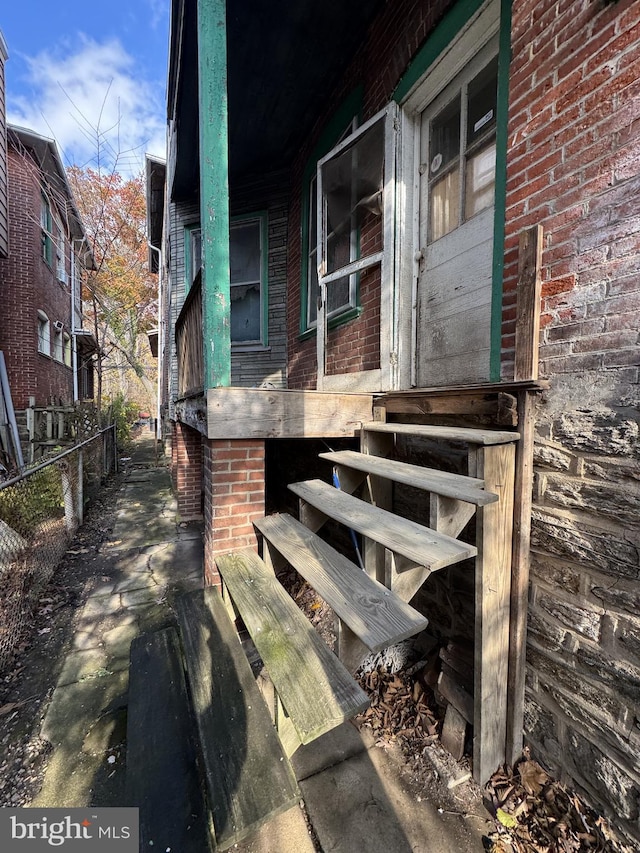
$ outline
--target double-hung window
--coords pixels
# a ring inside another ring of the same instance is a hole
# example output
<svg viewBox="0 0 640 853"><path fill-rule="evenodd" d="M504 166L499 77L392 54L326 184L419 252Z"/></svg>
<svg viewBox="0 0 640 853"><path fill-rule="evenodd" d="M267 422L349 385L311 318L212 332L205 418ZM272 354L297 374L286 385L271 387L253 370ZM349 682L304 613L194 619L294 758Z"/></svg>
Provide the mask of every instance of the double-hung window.
<svg viewBox="0 0 640 853"><path fill-rule="evenodd" d="M64 231L60 222L54 218L55 232L55 266L57 279L63 283L67 282L65 259L65 238Z"/></svg>
<svg viewBox="0 0 640 853"><path fill-rule="evenodd" d="M266 229L266 214L257 214L252 216L234 218L230 226L230 261L231 341L232 345L263 346L267 344L267 306Z"/></svg>
<svg viewBox="0 0 640 853"><path fill-rule="evenodd" d="M53 344L53 358L57 361L62 362L64 354L63 345L63 334L61 329L57 328L54 329Z"/></svg>

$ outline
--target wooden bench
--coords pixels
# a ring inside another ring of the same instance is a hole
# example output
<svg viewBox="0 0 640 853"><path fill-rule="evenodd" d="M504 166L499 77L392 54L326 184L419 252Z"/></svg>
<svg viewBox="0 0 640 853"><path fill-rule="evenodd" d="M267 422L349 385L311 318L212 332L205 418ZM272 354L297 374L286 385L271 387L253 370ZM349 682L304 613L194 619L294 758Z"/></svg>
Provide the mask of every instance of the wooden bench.
<svg viewBox="0 0 640 853"><path fill-rule="evenodd" d="M338 725L365 710L369 703L369 698L325 643L279 582L273 573L253 550L248 549L218 557L216 562L225 585L253 641L301 744L307 744Z"/></svg>
<svg viewBox="0 0 640 853"><path fill-rule="evenodd" d="M210 587L177 598L176 605L181 642L173 629L142 636L132 644L128 730L128 803L140 807L141 849L150 849L183 851L226 850L246 837L271 818L297 804L301 798L297 783L237 635L217 589ZM197 762L201 766L202 782L198 775Z"/></svg>

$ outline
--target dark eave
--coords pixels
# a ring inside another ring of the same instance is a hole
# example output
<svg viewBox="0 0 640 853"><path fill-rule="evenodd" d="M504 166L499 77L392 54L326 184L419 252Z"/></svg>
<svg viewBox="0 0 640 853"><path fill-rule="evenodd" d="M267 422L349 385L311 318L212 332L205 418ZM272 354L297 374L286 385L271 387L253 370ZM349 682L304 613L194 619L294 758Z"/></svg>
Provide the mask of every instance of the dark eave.
<svg viewBox="0 0 640 853"><path fill-rule="evenodd" d="M146 209L147 238L149 243L148 260L149 268L152 273L159 273L159 254L152 247L159 250L162 245L164 202L166 174L166 165L165 161L147 154L145 163Z"/></svg>
<svg viewBox="0 0 640 853"><path fill-rule="evenodd" d="M265 173L288 166L311 130L318 115L364 37L383 0L227 0L228 99L229 107L229 173L232 182L240 176ZM193 196L197 189L197 158L193 156L197 141L197 47L195 3L188 0L173 0L168 97L169 120L174 119L178 156L172 192L175 198Z"/></svg>

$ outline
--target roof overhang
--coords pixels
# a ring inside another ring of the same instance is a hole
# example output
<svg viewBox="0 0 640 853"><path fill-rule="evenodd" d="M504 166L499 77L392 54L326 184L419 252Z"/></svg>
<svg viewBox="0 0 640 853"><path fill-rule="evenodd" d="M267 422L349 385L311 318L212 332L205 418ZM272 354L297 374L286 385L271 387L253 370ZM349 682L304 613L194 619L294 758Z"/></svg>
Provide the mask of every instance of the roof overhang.
<svg viewBox="0 0 640 853"><path fill-rule="evenodd" d="M289 166L348 64L365 38L368 28L384 0L272 0L227 0L227 44L229 139L229 173L231 182L242 176L274 171ZM168 118L174 133L177 156L171 190L173 200L194 197L198 186L198 57L196 3L188 0L173 0L172 9L168 93Z"/></svg>

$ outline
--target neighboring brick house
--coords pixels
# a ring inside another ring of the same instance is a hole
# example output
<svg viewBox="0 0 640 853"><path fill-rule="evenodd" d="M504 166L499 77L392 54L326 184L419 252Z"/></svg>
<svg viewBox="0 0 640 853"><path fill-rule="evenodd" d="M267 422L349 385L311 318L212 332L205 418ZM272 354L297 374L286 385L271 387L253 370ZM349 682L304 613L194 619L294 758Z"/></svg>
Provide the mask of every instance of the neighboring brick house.
<svg viewBox="0 0 640 853"><path fill-rule="evenodd" d="M8 58L7 46L2 33L0 30L0 257L6 257L8 252L7 172L7 143L6 120L5 87L5 63Z"/></svg>
<svg viewBox="0 0 640 853"><path fill-rule="evenodd" d="M85 242L85 235L55 142L27 129L8 125L7 135L9 251L7 257L0 259L0 297L2 301L2 320L0 324L0 348L4 353L13 405L18 416L31 406L37 408L73 406L79 400L92 398L92 355L95 350L91 337L82 327L81 290L85 267L93 262Z"/></svg>
<svg viewBox="0 0 640 853"><path fill-rule="evenodd" d="M196 4L173 2L164 255L166 346L170 367L166 399L172 433L174 479L185 518L204 513L207 581L219 584L215 556L257 542L252 524L266 511L288 508L285 485L303 470L318 475L312 459L318 444L358 438L355 424L383 411L391 421L518 428L512 576L507 760L516 759L523 734L537 759L611 816L622 831L640 841L640 596L638 391L640 294L640 2L634 0L492 0L299 3L248 16L232 2L201 0ZM435 573L420 593L420 603L440 637L473 633L474 588L454 570ZM417 515L424 508L396 487L391 503ZM396 441L396 454L420 460L417 446Z"/></svg>

